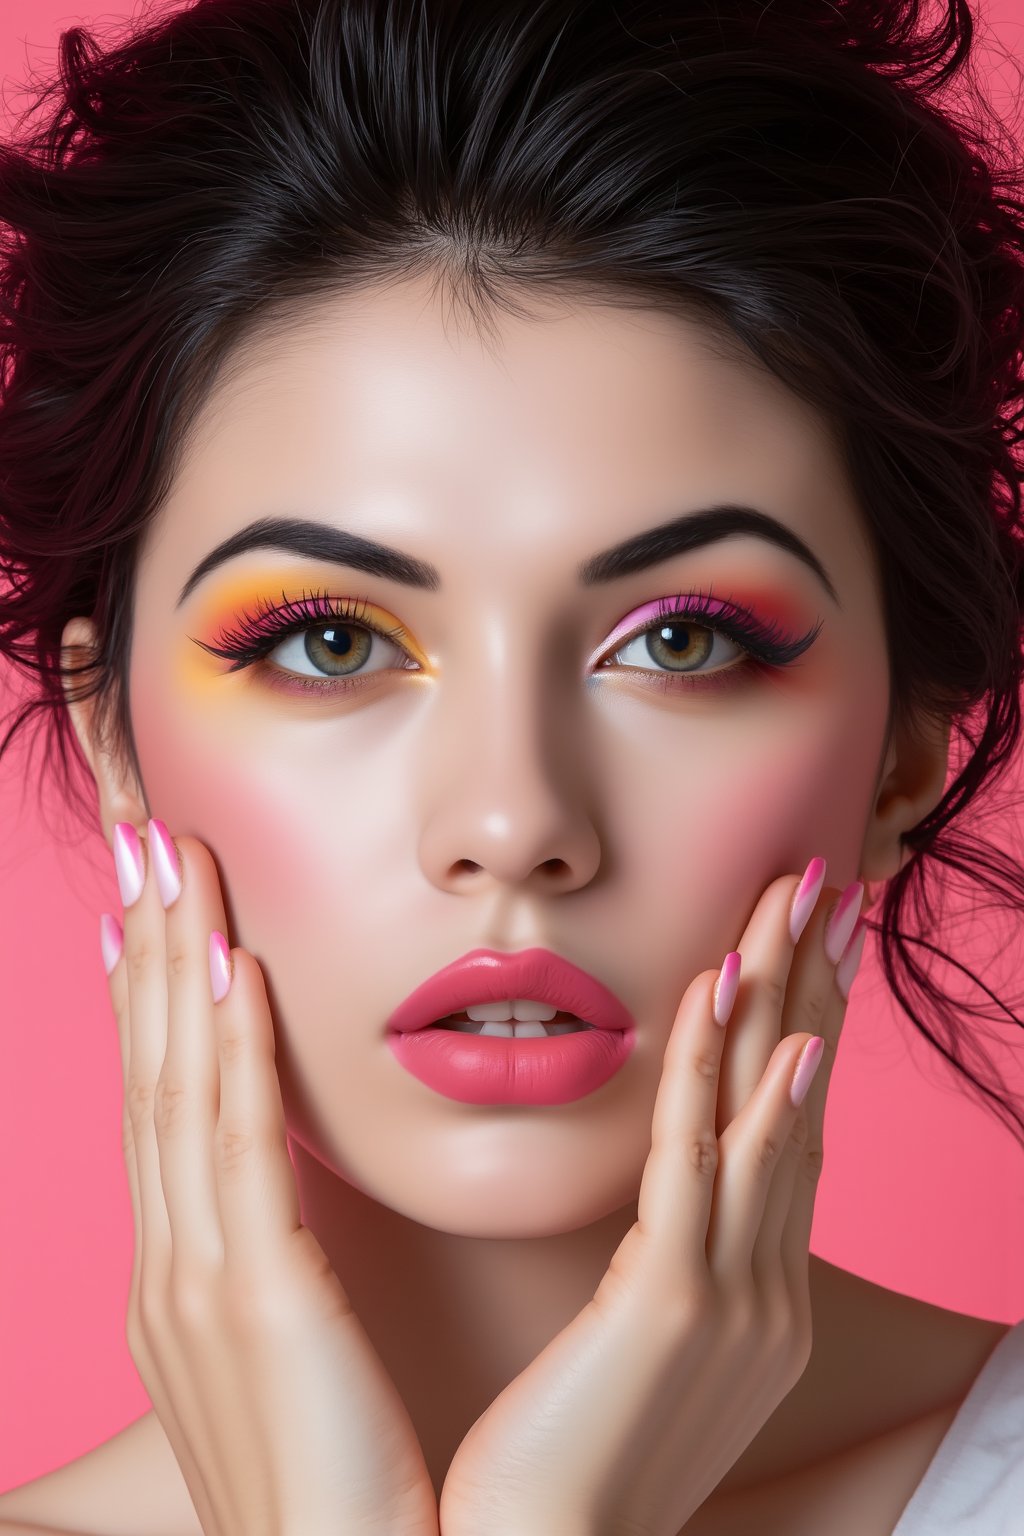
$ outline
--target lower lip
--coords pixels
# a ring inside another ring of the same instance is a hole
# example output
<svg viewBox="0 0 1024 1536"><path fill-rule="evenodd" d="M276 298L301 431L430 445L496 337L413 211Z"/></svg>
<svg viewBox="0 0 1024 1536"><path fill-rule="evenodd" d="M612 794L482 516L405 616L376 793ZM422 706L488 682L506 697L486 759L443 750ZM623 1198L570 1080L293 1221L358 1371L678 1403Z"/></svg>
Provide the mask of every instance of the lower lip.
<svg viewBox="0 0 1024 1536"><path fill-rule="evenodd" d="M559 1036L519 1039L477 1035L439 1028L427 1028L406 1032L389 1031L388 1045L398 1062L423 1084L446 1097L463 1103L484 1104L560 1105L583 1098L608 1082L630 1057L635 1043L635 1030L603 1030L595 1028Z"/></svg>

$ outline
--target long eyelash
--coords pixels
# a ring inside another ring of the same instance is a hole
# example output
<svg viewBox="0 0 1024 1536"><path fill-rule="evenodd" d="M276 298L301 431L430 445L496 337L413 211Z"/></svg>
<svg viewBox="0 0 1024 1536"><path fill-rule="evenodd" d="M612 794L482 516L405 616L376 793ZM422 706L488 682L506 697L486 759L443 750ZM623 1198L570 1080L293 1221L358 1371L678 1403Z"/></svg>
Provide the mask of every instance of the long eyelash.
<svg viewBox="0 0 1024 1536"><path fill-rule="evenodd" d="M670 621L689 622L706 619L708 628L721 631L759 661L771 666L786 666L798 659L813 644L823 625L822 619L802 636L793 637L777 622L766 622L744 605L729 599L715 598L710 587L706 594L701 591L661 599L657 606L657 617L648 620L634 632L616 644L616 654L638 636ZM712 612L712 604L725 606L726 612Z"/></svg>
<svg viewBox="0 0 1024 1536"><path fill-rule="evenodd" d="M289 600L282 590L280 606L258 598L255 615L242 615L236 628L223 631L217 636L219 644L209 644L199 640L195 642L210 654L232 662L231 672L242 669L260 660L292 633L316 626L317 622L342 621L356 622L384 638L400 644L407 631L400 625L388 630L367 617L368 600L362 598L334 600L319 588L307 594L305 590L298 601Z"/></svg>

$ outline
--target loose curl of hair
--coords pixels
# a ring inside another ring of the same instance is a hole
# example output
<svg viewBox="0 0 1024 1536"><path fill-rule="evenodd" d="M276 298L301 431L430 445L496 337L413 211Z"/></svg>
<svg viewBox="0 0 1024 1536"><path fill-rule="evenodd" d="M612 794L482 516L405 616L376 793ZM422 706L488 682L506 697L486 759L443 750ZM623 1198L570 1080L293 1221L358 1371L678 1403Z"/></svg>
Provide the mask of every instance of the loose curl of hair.
<svg viewBox="0 0 1024 1536"><path fill-rule="evenodd" d="M997 846L954 827L983 789L1001 780L1020 741L1024 564L1021 494L1024 172L1013 138L978 83L969 0L945 0L928 27L915 0L464 0L203 0L134 22L107 48L81 25L61 33L56 75L41 84L0 150L0 605L0 650L34 685L0 747L37 711L47 723L47 765L61 766L67 801L82 759L64 699L96 697L102 736L139 774L126 687L139 541L169 490L202 403L247 340L303 318L313 300L426 274L464 305L480 329L538 292L659 308L699 320L817 410L833 432L878 560L890 670L890 726L949 720L964 759L937 806L904 837L910 858L886 884L877 932L886 980L906 1015L1018 1136L1024 1121L993 1075L984 1083L965 1058L988 1059L961 1016L985 1008L950 999L912 950L945 958L1022 1024L986 983L929 940L937 922L926 875L959 872L979 882L1021 921L1024 869ZM76 614L93 619L99 644L83 667L61 652L62 627Z"/></svg>

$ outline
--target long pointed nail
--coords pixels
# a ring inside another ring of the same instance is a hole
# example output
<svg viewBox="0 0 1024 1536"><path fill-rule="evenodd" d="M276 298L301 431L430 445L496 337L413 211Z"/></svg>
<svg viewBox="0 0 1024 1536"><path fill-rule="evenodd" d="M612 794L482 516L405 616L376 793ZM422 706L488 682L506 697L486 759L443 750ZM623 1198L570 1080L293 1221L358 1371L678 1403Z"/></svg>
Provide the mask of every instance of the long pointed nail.
<svg viewBox="0 0 1024 1536"><path fill-rule="evenodd" d="M109 976L120 958L123 948L123 930L112 914L102 913L100 919L100 941L102 958L106 974Z"/></svg>
<svg viewBox="0 0 1024 1536"><path fill-rule="evenodd" d="M145 881L145 868L140 839L132 823L118 822L113 829L113 855L122 903L126 908L134 904L142 894Z"/></svg>
<svg viewBox="0 0 1024 1536"><path fill-rule="evenodd" d="M826 859L817 857L810 861L795 895L790 918L790 934L792 942L796 944L804 930L817 901L824 883L827 869Z"/></svg>
<svg viewBox="0 0 1024 1536"><path fill-rule="evenodd" d="M864 894L864 885L857 880L849 884L843 892L826 928L824 939L825 953L830 963L837 966L851 937L859 916Z"/></svg>
<svg viewBox="0 0 1024 1536"><path fill-rule="evenodd" d="M166 910L177 898L182 890L178 853L166 826L162 821L150 818L147 829L153 865L161 901Z"/></svg>

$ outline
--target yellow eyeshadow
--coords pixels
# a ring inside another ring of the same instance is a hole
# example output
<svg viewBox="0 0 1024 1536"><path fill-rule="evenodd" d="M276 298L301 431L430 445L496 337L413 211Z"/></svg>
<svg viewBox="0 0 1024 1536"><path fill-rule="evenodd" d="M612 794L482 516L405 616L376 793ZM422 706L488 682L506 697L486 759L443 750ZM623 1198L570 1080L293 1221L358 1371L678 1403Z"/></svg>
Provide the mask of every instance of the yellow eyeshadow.
<svg viewBox="0 0 1024 1536"><path fill-rule="evenodd" d="M391 611L361 598L355 575L349 591L337 586L335 578L331 583L272 572L249 572L220 584L198 603L184 627L184 643L178 680L191 689L234 683L242 688L252 682L249 667L230 673L228 662L205 651L195 641L213 646L226 633L235 629L246 616L252 619L290 603L299 606L315 592L329 604L358 604L353 617L345 622L362 622L386 632L403 628L400 620ZM426 670L430 661L407 632L395 639ZM311 612L310 627L328 621Z"/></svg>

